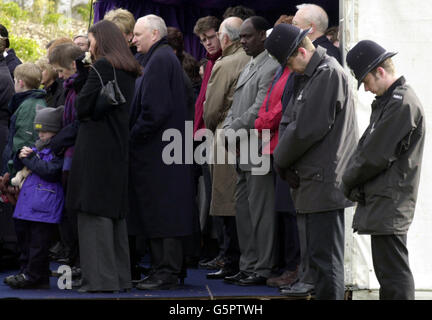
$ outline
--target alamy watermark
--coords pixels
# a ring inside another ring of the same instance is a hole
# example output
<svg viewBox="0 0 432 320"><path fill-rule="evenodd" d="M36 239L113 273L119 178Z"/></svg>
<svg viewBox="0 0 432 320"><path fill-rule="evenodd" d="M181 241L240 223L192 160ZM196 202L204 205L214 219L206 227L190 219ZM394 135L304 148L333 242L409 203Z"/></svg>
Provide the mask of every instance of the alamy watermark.
<svg viewBox="0 0 432 320"><path fill-rule="evenodd" d="M270 153L262 151L269 149L269 146L271 134L269 129L265 129L260 131L253 129L248 130L244 129L235 130L231 129L217 129L215 135L210 129L200 129L193 135L193 121L185 121L184 137L179 129L170 129L164 131L162 141L170 142L164 148L162 152L162 160L166 165L179 164L191 164L195 163L200 164L237 164L249 166L253 175L266 175L270 170ZM194 142L201 142L199 145L194 147Z"/></svg>
<svg viewBox="0 0 432 320"><path fill-rule="evenodd" d="M71 290L72 288L72 271L70 266L66 265L60 265L57 271L59 275L59 277L57 281L57 285L59 289L64 290Z"/></svg>

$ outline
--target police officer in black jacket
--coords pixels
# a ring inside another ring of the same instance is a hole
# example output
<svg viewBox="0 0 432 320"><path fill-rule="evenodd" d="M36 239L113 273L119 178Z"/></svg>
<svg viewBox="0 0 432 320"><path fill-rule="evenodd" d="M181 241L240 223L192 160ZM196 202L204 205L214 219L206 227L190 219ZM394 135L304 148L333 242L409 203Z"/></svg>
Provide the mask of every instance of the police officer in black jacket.
<svg viewBox="0 0 432 320"><path fill-rule="evenodd" d="M341 178L347 162L355 149L358 137L353 95L349 87L348 77L336 59L327 55L325 49L321 47L315 48L306 35L309 30L302 30L292 25L282 24L275 27L266 41L266 49L272 55L283 47L287 58L288 67L299 74L294 80L294 92L281 119L279 141L274 153L275 168L279 175L289 183L292 189L292 195L297 214L305 219L309 251L308 258L310 266L314 271L315 276L313 280L317 299L344 299L344 208L353 206L353 203L347 200L341 190Z"/></svg>
<svg viewBox="0 0 432 320"><path fill-rule="evenodd" d="M358 203L353 222L354 232L371 235L372 258L376 276L380 284L380 299L414 299L415 286L408 259L407 243L407 232L413 218L417 196L425 135L425 121L422 105L411 87L406 83L405 78L396 76L391 57L397 53L388 52L374 41L366 40L360 42L348 52L346 59L360 86L363 82L365 90L374 93L376 97L372 104L372 111L369 125L361 138L355 154L351 158L343 176L344 192L349 199Z"/></svg>

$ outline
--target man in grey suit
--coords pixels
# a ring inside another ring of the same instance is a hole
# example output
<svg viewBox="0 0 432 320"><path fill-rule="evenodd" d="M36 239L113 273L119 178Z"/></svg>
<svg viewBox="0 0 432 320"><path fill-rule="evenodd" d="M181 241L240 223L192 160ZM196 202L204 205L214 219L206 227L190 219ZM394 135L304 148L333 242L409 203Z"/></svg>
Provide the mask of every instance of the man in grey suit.
<svg viewBox="0 0 432 320"><path fill-rule="evenodd" d="M305 219L309 264L315 276L314 282L317 299L344 299L344 208L354 205L346 199L341 189L341 180L344 169L357 144L358 133L352 92L349 85L347 76L336 59L327 55L325 49L319 46L315 48L310 40L306 36L309 30L302 30L292 25L281 25L275 27L266 42L266 47L270 54L284 50L289 68L300 75L294 79L294 92L281 119L279 141L274 153L275 167L282 179L287 180L291 187L293 199L297 213Z"/></svg>
<svg viewBox="0 0 432 320"><path fill-rule="evenodd" d="M243 285L264 285L276 263L275 228L274 193L273 175L271 171L262 175L255 175L249 162L245 164L237 162L236 168L238 176L235 196L236 200L236 222L241 255L239 266L240 271L236 275L224 278L225 282ZM247 64L239 77L233 98L233 102L223 125L224 130L231 129L238 133L240 129L253 129L255 121L272 79L279 65L276 60L270 57L264 47L264 42L266 38L266 32L270 27L269 23L262 17L254 16L244 21L240 30L240 41L247 55L252 57L251 61Z"/></svg>

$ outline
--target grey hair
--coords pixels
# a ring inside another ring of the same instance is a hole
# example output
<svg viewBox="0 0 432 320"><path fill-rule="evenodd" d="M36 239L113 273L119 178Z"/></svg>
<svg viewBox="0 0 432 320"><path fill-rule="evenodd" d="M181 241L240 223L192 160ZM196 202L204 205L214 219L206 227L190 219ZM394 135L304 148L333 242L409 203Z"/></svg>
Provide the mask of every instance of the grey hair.
<svg viewBox="0 0 432 320"><path fill-rule="evenodd" d="M227 34L229 38L231 41L235 41L239 39L240 37L239 32L240 34L240 29L235 27L235 26L230 25L229 22L223 24L222 29L223 29L222 32Z"/></svg>
<svg viewBox="0 0 432 320"><path fill-rule="evenodd" d="M310 23L314 23L319 31L323 33L327 30L328 26L328 16L324 9L321 7L317 5L313 4L302 4L296 6L298 10L302 9L306 9L304 12L304 18Z"/></svg>
<svg viewBox="0 0 432 320"><path fill-rule="evenodd" d="M73 37L73 41L74 41L78 38L82 38L81 37L86 39L87 41L88 39L88 35L80 34L78 35L77 35Z"/></svg>
<svg viewBox="0 0 432 320"><path fill-rule="evenodd" d="M150 29L151 30L156 30L158 31L161 38L166 36L167 34L167 28L165 22L161 17L151 14L150 14L141 18L145 23L146 27Z"/></svg>

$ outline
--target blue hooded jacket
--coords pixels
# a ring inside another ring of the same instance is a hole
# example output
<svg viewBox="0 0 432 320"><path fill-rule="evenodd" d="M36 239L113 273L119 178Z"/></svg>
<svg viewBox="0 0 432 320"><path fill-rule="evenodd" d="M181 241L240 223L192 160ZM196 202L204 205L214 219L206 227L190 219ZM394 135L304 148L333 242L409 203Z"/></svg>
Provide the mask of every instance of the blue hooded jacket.
<svg viewBox="0 0 432 320"><path fill-rule="evenodd" d="M40 151L33 147L33 152L29 157L20 159L21 163L33 172L25 180L18 198L13 217L17 219L25 220L48 223L59 223L61 219L64 205L64 194L61 183L61 173L63 164L63 160L54 156L50 149L46 148Z"/></svg>

